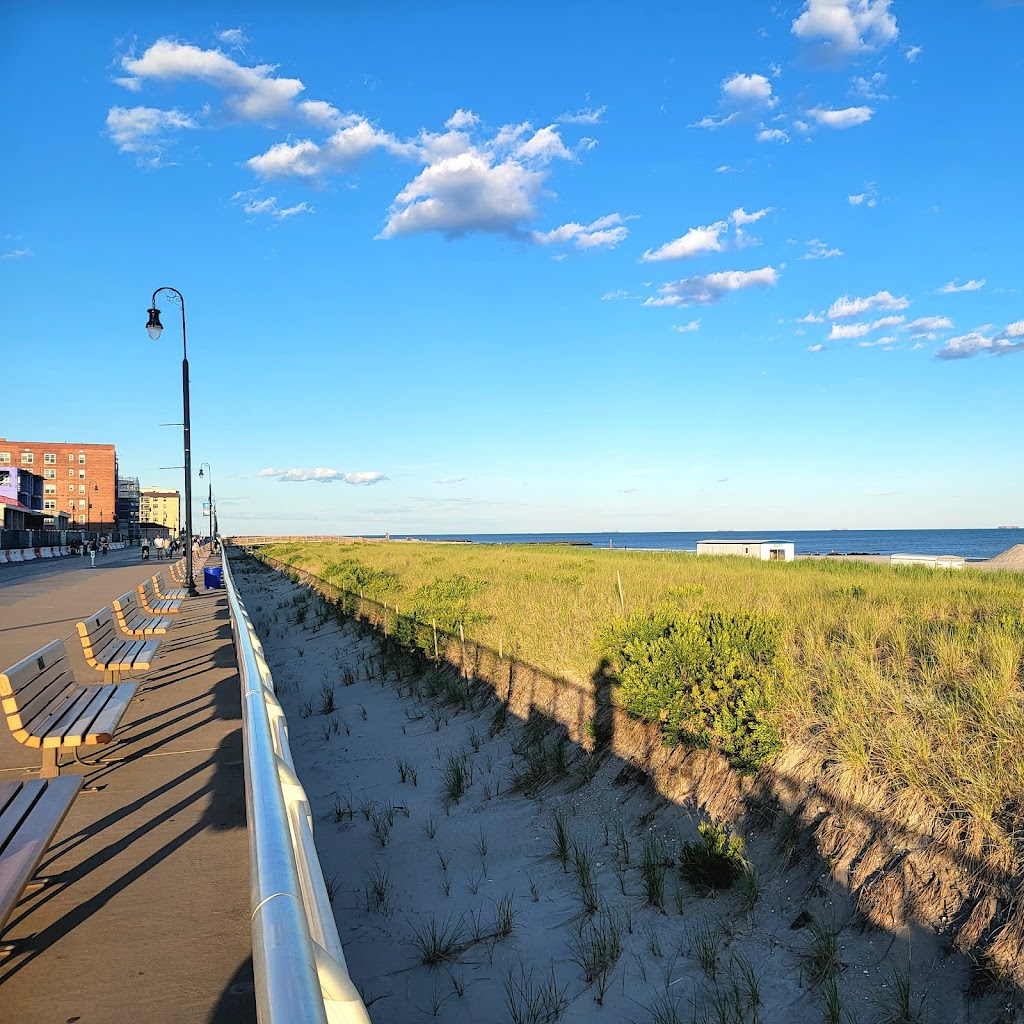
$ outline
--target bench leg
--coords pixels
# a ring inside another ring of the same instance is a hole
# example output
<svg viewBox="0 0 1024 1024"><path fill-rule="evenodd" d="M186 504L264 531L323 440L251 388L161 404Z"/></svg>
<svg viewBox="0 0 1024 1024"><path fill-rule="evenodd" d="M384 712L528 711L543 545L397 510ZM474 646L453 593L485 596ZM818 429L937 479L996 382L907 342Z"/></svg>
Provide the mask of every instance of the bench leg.
<svg viewBox="0 0 1024 1024"><path fill-rule="evenodd" d="M41 778L54 778L58 777L60 772L59 753L59 748L52 747L42 749L42 757Z"/></svg>

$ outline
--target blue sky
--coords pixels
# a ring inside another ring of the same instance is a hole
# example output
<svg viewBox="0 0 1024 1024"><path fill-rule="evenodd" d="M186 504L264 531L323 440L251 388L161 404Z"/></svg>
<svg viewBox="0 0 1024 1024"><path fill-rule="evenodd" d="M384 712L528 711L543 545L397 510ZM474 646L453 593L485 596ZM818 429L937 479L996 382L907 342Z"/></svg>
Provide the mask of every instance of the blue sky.
<svg viewBox="0 0 1024 1024"><path fill-rule="evenodd" d="M149 485L180 487L180 428L159 426L180 420L180 314L163 298L164 337L153 344L143 330L152 291L171 284L187 299L194 464L210 462L224 532L433 532L982 527L1024 520L1019 453L1024 307L1020 273L1024 3L1006 0L940 6L925 0L819 0L743 3L144 5L10 2L0 8L7 156L0 170L0 338L7 359L0 436L116 443L122 470Z"/></svg>

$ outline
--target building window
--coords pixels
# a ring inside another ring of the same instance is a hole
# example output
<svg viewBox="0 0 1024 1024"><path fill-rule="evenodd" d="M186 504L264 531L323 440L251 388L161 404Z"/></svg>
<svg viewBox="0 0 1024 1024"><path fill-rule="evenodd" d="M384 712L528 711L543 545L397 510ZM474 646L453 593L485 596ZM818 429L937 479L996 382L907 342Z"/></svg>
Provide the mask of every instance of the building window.
<svg viewBox="0 0 1024 1024"><path fill-rule="evenodd" d="M86 478L86 471L84 470L79 470L78 473L78 479L83 480Z"/></svg>
<svg viewBox="0 0 1024 1024"><path fill-rule="evenodd" d="M84 465L86 462L86 457L84 453L79 453L78 460L80 465Z"/></svg>
<svg viewBox="0 0 1024 1024"><path fill-rule="evenodd" d="M79 499L78 504L79 509L82 509L86 508L86 501L83 499Z"/></svg>
<svg viewBox="0 0 1024 1024"><path fill-rule="evenodd" d="M51 479L51 480L56 478L56 469L44 469L44 478L47 479Z"/></svg>
<svg viewBox="0 0 1024 1024"><path fill-rule="evenodd" d="M30 452L21 452L21 463L24 465L29 465L33 464L34 460L34 454Z"/></svg>
<svg viewBox="0 0 1024 1024"><path fill-rule="evenodd" d="M0 471L0 486L6 487L10 485L10 471Z"/></svg>
<svg viewBox="0 0 1024 1024"><path fill-rule="evenodd" d="M69 461L70 463L74 463L75 459L75 455L73 453L69 453Z"/></svg>
<svg viewBox="0 0 1024 1024"><path fill-rule="evenodd" d="M68 485L69 494L70 493L74 493L75 489L75 484L72 483Z"/></svg>
<svg viewBox="0 0 1024 1024"><path fill-rule="evenodd" d="M44 484L44 494L56 494L56 484Z"/></svg>
<svg viewBox="0 0 1024 1024"><path fill-rule="evenodd" d="M73 469L69 469L68 473L69 477L73 479L75 476L75 470Z"/></svg>
<svg viewBox="0 0 1024 1024"><path fill-rule="evenodd" d="M44 464L52 465L56 464L56 453L44 453Z"/></svg>
<svg viewBox="0 0 1024 1024"><path fill-rule="evenodd" d="M11 460L11 456L10 452L4 451L0 453L0 464L10 464Z"/></svg>
<svg viewBox="0 0 1024 1024"><path fill-rule="evenodd" d="M56 500L44 500L44 510L56 510Z"/></svg>
<svg viewBox="0 0 1024 1024"><path fill-rule="evenodd" d="M79 524L85 524L86 522L86 517L83 513L78 515L78 520Z"/></svg>
<svg viewBox="0 0 1024 1024"><path fill-rule="evenodd" d="M83 494L83 496L86 492L86 487L84 484L80 484L78 488L78 490L79 494Z"/></svg>

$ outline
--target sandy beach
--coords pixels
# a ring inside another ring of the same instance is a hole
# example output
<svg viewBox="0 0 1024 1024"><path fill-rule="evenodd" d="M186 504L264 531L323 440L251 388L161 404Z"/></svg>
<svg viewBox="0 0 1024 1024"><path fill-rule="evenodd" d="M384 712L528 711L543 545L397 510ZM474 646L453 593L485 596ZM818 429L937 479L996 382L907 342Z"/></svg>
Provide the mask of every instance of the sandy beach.
<svg viewBox="0 0 1024 1024"><path fill-rule="evenodd" d="M312 805L320 861L334 893L334 909L351 973L375 1022L448 1021L653 1021L782 1021L1012 1021L1021 1019L1019 993L984 983L967 958L951 951L941 924L890 931L865 924L848 893L813 854L796 856L775 831L743 835L750 870L728 891L697 889L679 874L680 852L706 818L695 804L665 799L628 763L611 754L599 759L560 735L560 727L540 718L525 723L482 690L460 704L445 699L429 665L414 673L386 653L369 627L337 619L309 590L262 566L239 561L234 576L261 639L287 716L295 764Z"/></svg>

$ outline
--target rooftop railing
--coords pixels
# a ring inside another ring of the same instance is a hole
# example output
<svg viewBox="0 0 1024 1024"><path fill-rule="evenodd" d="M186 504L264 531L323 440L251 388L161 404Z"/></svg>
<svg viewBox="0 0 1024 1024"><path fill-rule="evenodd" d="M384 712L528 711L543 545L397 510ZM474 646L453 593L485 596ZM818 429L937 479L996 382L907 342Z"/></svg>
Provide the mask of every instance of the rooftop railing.
<svg viewBox="0 0 1024 1024"><path fill-rule="evenodd" d="M312 816L306 794L296 775L289 747L287 724L261 644L234 585L227 557L223 558L223 570L241 679L245 786L250 859L251 929L258 1020L263 1024L367 1024L371 1021L349 974L313 838Z"/></svg>

